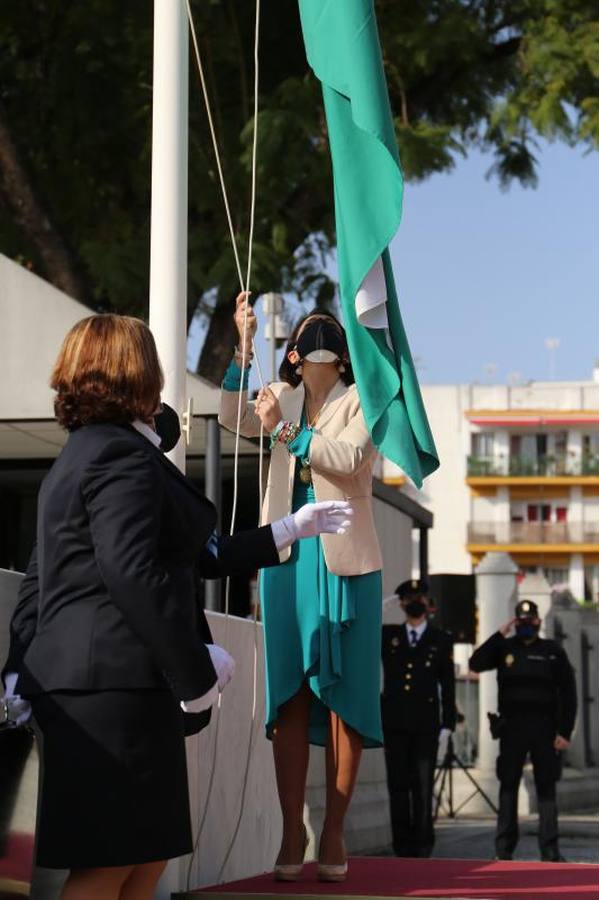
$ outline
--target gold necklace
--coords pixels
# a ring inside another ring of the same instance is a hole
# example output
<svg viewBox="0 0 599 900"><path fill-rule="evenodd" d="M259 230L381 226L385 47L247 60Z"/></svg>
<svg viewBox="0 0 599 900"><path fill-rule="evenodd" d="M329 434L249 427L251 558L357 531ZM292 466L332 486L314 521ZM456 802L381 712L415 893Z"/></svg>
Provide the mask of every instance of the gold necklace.
<svg viewBox="0 0 599 900"><path fill-rule="evenodd" d="M299 477L302 482L307 485L312 485L312 473L310 464L306 461L302 461L299 473ZM321 413L324 406L324 402L318 411L312 419L310 419L309 415L307 402L305 402L304 407L306 421L308 429L313 429Z"/></svg>

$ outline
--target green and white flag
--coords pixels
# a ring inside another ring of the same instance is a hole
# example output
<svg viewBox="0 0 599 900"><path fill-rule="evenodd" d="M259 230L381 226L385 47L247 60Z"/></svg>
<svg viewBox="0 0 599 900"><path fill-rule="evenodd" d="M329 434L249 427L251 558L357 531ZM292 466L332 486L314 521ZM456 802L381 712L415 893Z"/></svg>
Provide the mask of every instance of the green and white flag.
<svg viewBox="0 0 599 900"><path fill-rule="evenodd" d="M411 354L401 318L388 246L400 225L403 193L403 180L383 67L373 0L298 0L308 61L322 85L333 167L338 267L342 308L354 373L365 418L374 443L382 454L400 466L417 486L440 465L424 407Z"/></svg>

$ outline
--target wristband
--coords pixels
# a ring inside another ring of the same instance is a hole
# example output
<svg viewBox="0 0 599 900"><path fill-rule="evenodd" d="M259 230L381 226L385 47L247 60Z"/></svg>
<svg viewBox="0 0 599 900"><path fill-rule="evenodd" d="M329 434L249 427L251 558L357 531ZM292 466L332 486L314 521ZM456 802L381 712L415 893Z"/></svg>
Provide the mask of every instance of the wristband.
<svg viewBox="0 0 599 900"><path fill-rule="evenodd" d="M295 439L302 430L301 426L295 424L289 421L281 420L277 425L271 434L270 441L270 449L272 450L276 443L282 443L288 448L290 443Z"/></svg>
<svg viewBox="0 0 599 900"><path fill-rule="evenodd" d="M285 424L284 420L281 419L277 424L273 430L270 435L270 449L271 451L276 443L277 443L279 434L281 430Z"/></svg>
<svg viewBox="0 0 599 900"><path fill-rule="evenodd" d="M233 352L235 359L239 359L241 361L245 360L248 363L250 363L254 356L253 350L250 349L245 355L241 349L237 346L235 346Z"/></svg>

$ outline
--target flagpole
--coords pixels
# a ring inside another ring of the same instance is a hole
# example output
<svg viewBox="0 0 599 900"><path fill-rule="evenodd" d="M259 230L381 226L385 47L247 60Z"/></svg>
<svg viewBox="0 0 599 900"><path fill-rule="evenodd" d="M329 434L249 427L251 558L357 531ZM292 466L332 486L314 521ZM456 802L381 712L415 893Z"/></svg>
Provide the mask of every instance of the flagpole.
<svg viewBox="0 0 599 900"><path fill-rule="evenodd" d="M184 0L155 0L154 7L151 236L150 261L150 326L155 337L165 377L164 399L182 416L186 403L187 276L188 142L188 25ZM185 445L183 439L169 456L181 470L185 471Z"/></svg>

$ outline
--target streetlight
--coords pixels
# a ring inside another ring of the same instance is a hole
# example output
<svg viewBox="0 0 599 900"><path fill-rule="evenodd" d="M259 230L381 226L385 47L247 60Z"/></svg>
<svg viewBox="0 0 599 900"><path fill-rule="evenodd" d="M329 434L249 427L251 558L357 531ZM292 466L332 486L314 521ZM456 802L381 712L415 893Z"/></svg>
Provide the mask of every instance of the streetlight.
<svg viewBox="0 0 599 900"><path fill-rule="evenodd" d="M274 292L269 292L263 295L263 312L267 318L265 326L265 339L270 342L271 358L271 381L275 381L277 376L276 355L276 350L288 339L288 327L283 314L284 308L284 303L282 295Z"/></svg>
<svg viewBox="0 0 599 900"><path fill-rule="evenodd" d="M550 365L549 366L550 380L555 380L556 374L556 352L560 344L560 339L556 337L550 337L545 339L545 344L546 348L549 352Z"/></svg>

